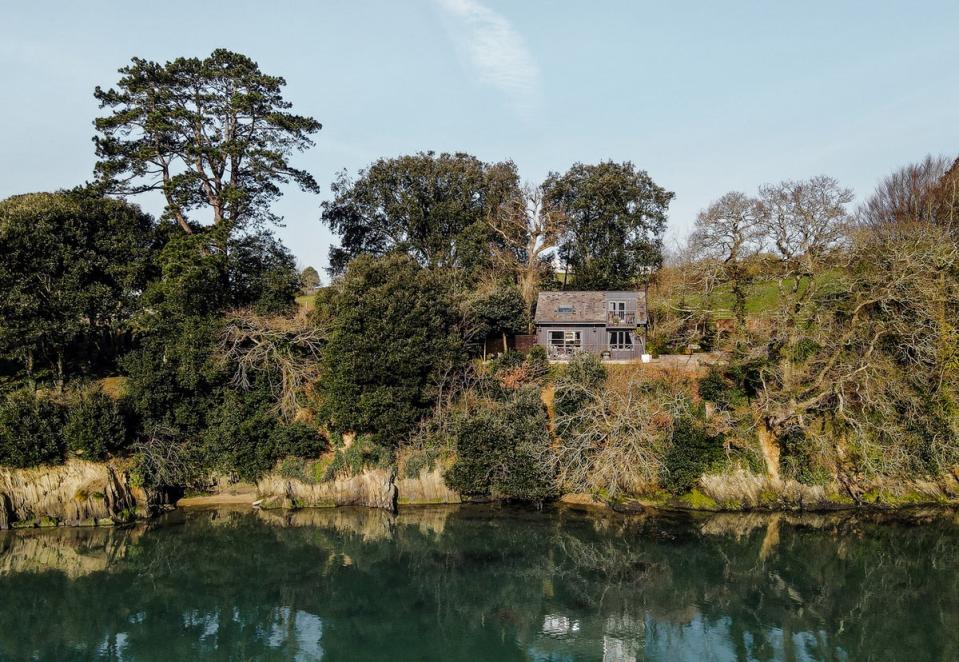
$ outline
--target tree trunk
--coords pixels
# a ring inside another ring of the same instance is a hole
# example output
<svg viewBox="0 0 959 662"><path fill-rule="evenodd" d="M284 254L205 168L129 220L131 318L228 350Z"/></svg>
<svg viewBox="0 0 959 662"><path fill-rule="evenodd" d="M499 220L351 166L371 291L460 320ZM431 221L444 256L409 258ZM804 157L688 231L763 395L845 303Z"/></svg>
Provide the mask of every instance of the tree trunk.
<svg viewBox="0 0 959 662"><path fill-rule="evenodd" d="M504 355L508 352L508 348L507 335L505 331L503 331L502 334L503 350Z"/></svg>
<svg viewBox="0 0 959 662"><path fill-rule="evenodd" d="M780 447L775 435L769 426L767 420L763 419L757 424L757 434L766 469L767 476L774 481L780 481Z"/></svg>
<svg viewBox="0 0 959 662"><path fill-rule="evenodd" d="M26 360L25 360L28 385L30 386L31 391L36 392L36 382L34 374L34 355L32 350L28 350L26 356Z"/></svg>
<svg viewBox="0 0 959 662"><path fill-rule="evenodd" d="M56 365L56 388L57 392L62 394L64 389L64 356L62 350L57 352Z"/></svg>

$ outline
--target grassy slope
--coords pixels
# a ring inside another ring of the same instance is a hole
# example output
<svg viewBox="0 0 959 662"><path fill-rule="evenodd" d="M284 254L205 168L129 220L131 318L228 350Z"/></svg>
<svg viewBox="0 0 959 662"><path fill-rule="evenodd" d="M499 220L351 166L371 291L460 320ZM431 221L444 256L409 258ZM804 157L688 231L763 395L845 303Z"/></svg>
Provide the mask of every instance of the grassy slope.
<svg viewBox="0 0 959 662"><path fill-rule="evenodd" d="M747 315L753 317L763 317L771 315L777 310L779 302L779 280L762 280L753 282L748 289L746 308ZM733 315L734 297L731 284L727 283L717 288L713 296L713 308L717 319L731 318ZM823 277L819 287L828 286L837 280L838 274L827 273ZM702 297L692 296L686 299L688 305L698 307L702 305ZM793 287L794 279L786 279L783 285L787 291ZM679 300L673 300L672 305L679 305ZM804 289L806 283L800 283L800 290Z"/></svg>

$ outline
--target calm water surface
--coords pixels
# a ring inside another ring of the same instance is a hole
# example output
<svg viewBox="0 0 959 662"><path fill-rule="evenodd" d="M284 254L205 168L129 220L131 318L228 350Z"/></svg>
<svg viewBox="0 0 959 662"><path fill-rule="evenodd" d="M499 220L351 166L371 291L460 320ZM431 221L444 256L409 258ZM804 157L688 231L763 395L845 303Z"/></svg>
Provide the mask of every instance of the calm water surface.
<svg viewBox="0 0 959 662"><path fill-rule="evenodd" d="M748 515L646 517L506 507L467 506L402 510L398 516L366 509L305 510L291 515L226 510L178 512L139 528L0 532L0 659L281 660L959 660L959 520L953 512L917 513L891 521L833 516L800 518Z"/></svg>

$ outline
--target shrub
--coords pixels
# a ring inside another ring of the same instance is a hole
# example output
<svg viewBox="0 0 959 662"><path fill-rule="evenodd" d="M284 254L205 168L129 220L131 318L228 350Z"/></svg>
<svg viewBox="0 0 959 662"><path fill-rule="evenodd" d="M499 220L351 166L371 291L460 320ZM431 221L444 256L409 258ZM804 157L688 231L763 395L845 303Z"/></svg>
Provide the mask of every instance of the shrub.
<svg viewBox="0 0 959 662"><path fill-rule="evenodd" d="M349 446L344 446L341 441L335 452L332 460L325 470L323 480L332 480L341 476L354 476L359 474L366 468L372 466L381 466L388 463L390 459L390 453L380 445L376 444L372 437L368 435L358 435Z"/></svg>
<svg viewBox="0 0 959 662"><path fill-rule="evenodd" d="M224 390L223 402L212 411L207 421L208 425L202 435L198 463L206 472L220 472L243 481L254 481L274 468L279 459L290 456L317 458L325 447L323 440L310 426L302 423L287 424L277 419L270 409L272 404L265 387L247 392Z"/></svg>
<svg viewBox="0 0 959 662"><path fill-rule="evenodd" d="M108 396L98 387L79 392L68 405L65 424L63 428L63 437L68 449L79 456L91 460L104 460L121 452L127 448L131 440L130 430L120 404Z"/></svg>
<svg viewBox="0 0 959 662"><path fill-rule="evenodd" d="M413 430L418 421L432 409L437 393L436 384L464 364L464 349L455 328L455 309L448 293L448 281L405 256L393 255L382 258L362 256L352 261L344 277L331 291L330 295L318 299L314 319L330 321L329 341L322 356L322 377L320 381L321 413L333 430L371 435L377 444L393 447Z"/></svg>
<svg viewBox="0 0 959 662"><path fill-rule="evenodd" d="M60 464L65 460L66 446L62 433L63 419L62 407L53 401L39 397L29 391L16 391L0 401L0 466L24 468L45 464Z"/></svg>
<svg viewBox="0 0 959 662"><path fill-rule="evenodd" d="M815 438L808 437L800 426L795 426L787 429L778 436L781 452L780 460L783 475L805 484L825 484L829 482L831 474L822 464L829 452L815 446Z"/></svg>
<svg viewBox="0 0 959 662"><path fill-rule="evenodd" d="M713 366L699 382L699 394L705 400L721 405L727 403L727 395L730 385L725 379L720 370Z"/></svg>
<svg viewBox="0 0 959 662"><path fill-rule="evenodd" d="M589 393L598 389L607 380L607 370L598 357L588 354L579 354L571 359L556 382L554 407L558 418L563 418L571 415L584 406L589 399Z"/></svg>
<svg viewBox="0 0 959 662"><path fill-rule="evenodd" d="M526 357L520 352L510 350L497 355L490 360L489 363L490 368L494 374L514 369L523 365Z"/></svg>
<svg viewBox="0 0 959 662"><path fill-rule="evenodd" d="M690 409L690 400L677 381L661 375L651 378L639 372L618 372L604 382L587 387L569 383L557 388L557 400L562 400L562 413L557 414L554 453L559 484L564 491L596 494L615 499L619 494L636 495L658 488L664 455L670 442L675 421Z"/></svg>
<svg viewBox="0 0 959 662"><path fill-rule="evenodd" d="M473 410L461 415L451 427L456 451L456 461L445 476L447 484L464 495L536 501L540 501L554 494L553 475L545 458L549 445L546 412L537 387L527 387L517 392L507 402L483 401Z"/></svg>
<svg viewBox="0 0 959 662"><path fill-rule="evenodd" d="M722 437L710 434L700 421L690 416L684 416L677 419L673 427L672 442L664 457L662 481L665 488L674 495L688 492L694 487L703 473L725 457Z"/></svg>
<svg viewBox="0 0 959 662"><path fill-rule="evenodd" d="M547 354L546 349L540 345L534 345L527 354L526 361L533 375L539 378L545 377L549 373L550 367Z"/></svg>

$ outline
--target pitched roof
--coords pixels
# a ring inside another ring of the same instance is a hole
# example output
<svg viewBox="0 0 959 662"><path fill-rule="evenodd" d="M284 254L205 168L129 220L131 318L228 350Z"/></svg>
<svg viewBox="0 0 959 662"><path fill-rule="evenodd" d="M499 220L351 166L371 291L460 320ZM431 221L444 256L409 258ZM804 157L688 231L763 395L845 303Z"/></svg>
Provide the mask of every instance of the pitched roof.
<svg viewBox="0 0 959 662"><path fill-rule="evenodd" d="M609 298L616 299L636 300L637 323L646 324L646 306L644 294L640 292L569 291L547 291L539 293L537 303L535 318L535 323L587 323L606 324L606 302ZM633 308L628 305L628 310Z"/></svg>
<svg viewBox="0 0 959 662"><path fill-rule="evenodd" d="M537 303L535 322L562 322L585 323L589 322L604 323L606 318L605 307L605 292L591 291L562 291L558 292L540 292Z"/></svg>

